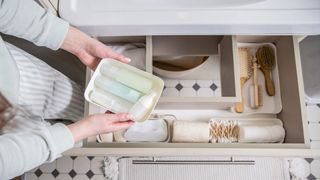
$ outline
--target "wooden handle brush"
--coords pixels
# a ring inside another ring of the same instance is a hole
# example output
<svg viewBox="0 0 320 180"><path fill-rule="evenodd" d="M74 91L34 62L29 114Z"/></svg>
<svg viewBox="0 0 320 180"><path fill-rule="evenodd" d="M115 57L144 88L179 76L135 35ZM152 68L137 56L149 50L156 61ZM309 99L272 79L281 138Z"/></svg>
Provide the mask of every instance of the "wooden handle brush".
<svg viewBox="0 0 320 180"><path fill-rule="evenodd" d="M267 94L270 96L274 96L275 94L275 89L273 81L271 76L273 75L271 73L275 65L275 58L274 54L273 49L268 46L262 46L257 50L256 55L257 61L260 66L260 68L262 71L264 75L265 79L265 83Z"/></svg>
<svg viewBox="0 0 320 180"><path fill-rule="evenodd" d="M251 73L251 65L252 57L251 57L248 49L246 48L239 48L238 51L239 55L240 67L240 79L241 97L241 102L237 103L235 106L235 110L237 113L241 113L244 112L244 102L243 87L246 82L250 79Z"/></svg>
<svg viewBox="0 0 320 180"><path fill-rule="evenodd" d="M263 105L263 99L261 87L258 83L258 65L256 61L256 59L254 59L253 62L253 82L251 86L250 87L250 104L253 109L259 108L259 107Z"/></svg>

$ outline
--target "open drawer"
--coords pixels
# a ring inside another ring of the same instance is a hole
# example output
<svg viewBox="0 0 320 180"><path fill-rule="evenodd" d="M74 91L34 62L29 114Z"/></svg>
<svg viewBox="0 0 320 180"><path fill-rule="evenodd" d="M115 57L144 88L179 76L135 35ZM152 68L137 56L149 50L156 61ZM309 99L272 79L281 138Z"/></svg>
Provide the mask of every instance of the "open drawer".
<svg viewBox="0 0 320 180"><path fill-rule="evenodd" d="M158 109L195 109L226 109L240 101L239 77L239 65L237 60L236 47L236 39L232 36L149 36L145 37L98 37L100 41L105 42L116 49L121 49L118 45L128 47L128 43L133 43L137 46L145 46L145 56L140 56L131 60L136 61L145 61L143 62L133 62L133 65L141 69L154 74L163 79L165 83L163 94L157 106Z"/></svg>
<svg viewBox="0 0 320 180"><path fill-rule="evenodd" d="M94 137L84 141L84 148L75 148L65 154L81 154L104 155L108 154L129 155L220 155L252 155L275 156L315 156L318 151L310 149L305 108L303 83L298 42L296 37L290 36L222 36L218 38L214 36L213 47L219 44L220 48L216 49L211 49L212 53L219 52L221 56L221 79L222 81L226 73L230 75L229 71L233 71L232 75L226 79L234 81L229 82L221 82L222 87L226 86L225 93L229 95L233 95L234 101L226 103L225 99L214 99L209 102L200 99L199 103L195 97L186 100L182 100L178 98L162 99L154 113L161 114L173 114L180 120L207 121L212 117L253 118L277 118L281 120L286 133L284 143L271 143L267 144L257 143L232 143L230 144L194 143L117 143L113 142L109 143L97 143ZM238 95L239 87L239 73L236 67L238 67L236 45L238 43L258 43L262 42L273 43L277 49L277 57L281 90L282 109L280 113L274 114L238 114L225 110L221 110L221 107L231 107L239 99ZM162 46L165 49L157 49L161 43L166 44L165 40L180 38L182 37L146 37L146 70L152 73L152 61L153 53L158 54L165 53L169 51L177 53L182 51L178 49L172 51ZM91 104L86 103L86 114L98 113L100 109ZM199 55L201 50L205 49L212 43L206 43L204 47L199 48ZM90 79L91 72L89 70L86 77ZM187 103L191 104L187 106L181 105ZM219 108L219 103L224 104ZM184 40L189 40L189 38L182 38ZM205 41L211 37L203 39ZM198 38L192 35L192 38ZM192 52L193 55L198 52ZM208 109L211 104L212 108ZM180 103L181 107L177 107ZM217 104L216 108L213 104ZM227 83L227 85L222 84Z"/></svg>

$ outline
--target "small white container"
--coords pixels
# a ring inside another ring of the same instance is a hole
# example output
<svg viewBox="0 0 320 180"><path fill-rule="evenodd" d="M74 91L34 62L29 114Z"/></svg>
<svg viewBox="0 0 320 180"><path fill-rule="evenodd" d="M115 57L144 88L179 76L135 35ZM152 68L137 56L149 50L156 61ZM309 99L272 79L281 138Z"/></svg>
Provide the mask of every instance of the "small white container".
<svg viewBox="0 0 320 180"><path fill-rule="evenodd" d="M164 85L163 80L156 76L121 62L109 58L101 60L92 77L85 91L85 99L90 102L114 113L126 113L130 112L135 119L132 120L142 122L149 118L149 116L155 107L161 95ZM143 107L143 113L142 110L135 112L135 110L140 103L148 98L152 98L148 100L147 107ZM104 84L107 82L98 82L107 79L109 84ZM105 85L107 87L100 87ZM112 87L109 85L112 84Z"/></svg>

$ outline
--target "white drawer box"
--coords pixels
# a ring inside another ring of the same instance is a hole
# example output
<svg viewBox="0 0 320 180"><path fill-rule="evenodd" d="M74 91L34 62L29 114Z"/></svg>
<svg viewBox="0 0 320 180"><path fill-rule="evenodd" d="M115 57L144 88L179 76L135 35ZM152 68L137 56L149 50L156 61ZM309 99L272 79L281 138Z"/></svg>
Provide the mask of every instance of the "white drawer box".
<svg viewBox="0 0 320 180"><path fill-rule="evenodd" d="M215 48L220 44L220 51L215 51L220 53L221 57L221 81L229 81L221 83L226 94L230 95L231 92L232 97L216 99L205 100L194 98L183 100L171 98L172 99L161 99L159 106L156 110L157 113L171 113L176 115L178 119L207 120L214 116L217 108L223 108L232 106L235 102L239 101L239 76L238 67L236 47L236 42L266 42L273 43L277 48L277 55L282 103L282 111L274 115L266 114L244 115L235 115L240 117L275 117L281 119L286 132L286 137L284 143L263 144L257 143L212 144L210 143L97 143L93 140L84 141L84 147L71 150L65 154L120 155L138 155L142 156L153 155L248 155L275 156L320 156L319 151L310 149L309 136L307 130L307 124L305 108L303 83L299 47L297 38L292 36L208 36L203 41L216 39L212 44ZM146 70L152 73L152 61L153 53L164 53L170 51L160 44L166 44L165 37L156 36L155 38L149 37L116 37L103 39L99 39L103 41L108 40L108 42L133 42L135 41L146 42ZM86 103L86 115L96 113L88 109L93 109L91 104ZM171 53L184 53L185 48L172 50ZM207 43L201 42L194 43L195 47L200 46ZM174 39L177 44L179 37L169 37ZM90 79L90 69L87 74L87 78ZM188 102L192 105L189 106L182 106ZM207 47L202 47L197 50L203 50ZM229 76L223 73L228 71ZM185 41L189 38L181 38ZM164 48L160 50L160 45ZM214 51L219 49L212 49L210 50ZM151 43L160 43L155 45ZM220 102L223 105L219 106ZM192 38L198 39L193 36Z"/></svg>

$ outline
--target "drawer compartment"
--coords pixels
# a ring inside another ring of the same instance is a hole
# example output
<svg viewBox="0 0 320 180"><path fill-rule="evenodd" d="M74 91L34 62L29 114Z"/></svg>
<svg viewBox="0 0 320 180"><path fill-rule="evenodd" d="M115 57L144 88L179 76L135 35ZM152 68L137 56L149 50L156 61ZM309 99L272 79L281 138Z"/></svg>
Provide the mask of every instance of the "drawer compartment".
<svg viewBox="0 0 320 180"><path fill-rule="evenodd" d="M299 48L298 42L296 38L291 36L274 36L270 37L266 36L238 36L237 39L238 42L247 43L265 42L272 43L276 46L277 50L277 56L279 73L280 89L281 98L282 104L282 108L281 112L277 114L277 117L283 121L286 132L286 138L285 142L292 143L304 143L309 144L308 134L306 131L306 120L304 94L303 82L301 64Z"/></svg>
<svg viewBox="0 0 320 180"><path fill-rule="evenodd" d="M236 44L235 37L231 36L152 36L152 61L153 73L163 79L165 83L165 88L157 108L161 109L225 109L240 101L239 85L238 76L238 63L236 60Z"/></svg>
<svg viewBox="0 0 320 180"><path fill-rule="evenodd" d="M221 99L213 99L206 101L204 99L192 97L185 100L177 98L162 98L158 108L153 112L160 115L165 114L172 114L176 116L178 120L195 121L207 121L211 118L218 117L230 118L234 119L239 118L253 118L257 119L276 118L281 120L286 133L284 143L232 143L228 144L216 143L170 143L165 142L161 143L117 143L113 142L109 143L96 143L95 137L87 139L84 144L86 151L93 153L131 154L150 155L159 155L164 154L168 155L187 154L214 154L219 153L224 154L228 153L241 154L260 154L277 153L285 155L290 150L291 153L305 149L309 149L309 137L307 132L303 83L298 42L296 38L291 36L206 36L205 40L195 36L185 37L167 37L158 36L156 37L146 37L146 70L152 73L153 58L161 56L175 56L180 54L187 55L195 55L199 56L217 53L221 54L221 82L222 90L225 86L225 92L221 92L227 97L222 96ZM231 107L239 98L239 67L236 47L238 43L271 43L275 45L277 49L277 56L282 107L281 113L273 114L238 114L228 110L221 110L221 108ZM197 45L195 49L189 50L192 47L181 48L185 43L192 40ZM93 105L87 103L88 115L100 111L97 109L92 109ZM181 47L175 50L169 46L170 44ZM209 42L213 42L213 48L206 48L212 44ZM233 71L231 77L226 75L230 75L229 71ZM227 98L232 98L229 104ZM188 103L192 104L189 106L183 106Z"/></svg>

